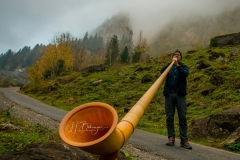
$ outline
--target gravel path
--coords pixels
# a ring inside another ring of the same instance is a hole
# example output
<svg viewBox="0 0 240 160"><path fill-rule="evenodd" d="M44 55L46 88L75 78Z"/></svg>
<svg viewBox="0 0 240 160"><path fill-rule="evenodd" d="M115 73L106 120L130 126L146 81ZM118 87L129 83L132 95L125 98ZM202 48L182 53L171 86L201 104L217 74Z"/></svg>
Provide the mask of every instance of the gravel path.
<svg viewBox="0 0 240 160"><path fill-rule="evenodd" d="M13 102L6 98L2 92L0 90L0 108L5 110L8 109L13 117L24 119L30 122L32 125L39 124L43 126L47 127L55 132L58 132L58 127L60 122L52 119L48 117L37 113L23 106L17 104ZM132 145L127 143L128 144L125 144L121 150L121 151L134 155L139 160L147 160L145 159L154 160L165 160L165 158L160 157L156 155L153 155L149 153L133 147Z"/></svg>

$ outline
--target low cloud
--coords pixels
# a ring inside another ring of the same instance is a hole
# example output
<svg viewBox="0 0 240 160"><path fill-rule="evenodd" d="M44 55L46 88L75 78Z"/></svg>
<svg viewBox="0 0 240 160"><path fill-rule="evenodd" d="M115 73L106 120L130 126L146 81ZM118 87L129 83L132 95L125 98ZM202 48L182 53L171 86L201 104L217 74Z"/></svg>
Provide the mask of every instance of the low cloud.
<svg viewBox="0 0 240 160"><path fill-rule="evenodd" d="M213 16L224 10L230 9L236 6L240 6L240 0L200 0L202 1L196 0L149 0L151 1L141 0L135 1L123 0L119 1L115 0L86 0L50 0L52 1L44 0L39 1L25 0L18 1L10 0L2 0L0 3L0 36L0 53L4 53L9 49L16 51L25 46L29 46L33 47L37 44L46 44L50 43L53 36L58 33L69 32L75 37L82 38L86 32L89 32L94 29L111 16L120 12L125 12L129 13L133 29L134 29L134 36L137 36L141 30L146 38L150 38L160 30L165 24L174 19L185 19L190 16L196 15L201 16Z"/></svg>

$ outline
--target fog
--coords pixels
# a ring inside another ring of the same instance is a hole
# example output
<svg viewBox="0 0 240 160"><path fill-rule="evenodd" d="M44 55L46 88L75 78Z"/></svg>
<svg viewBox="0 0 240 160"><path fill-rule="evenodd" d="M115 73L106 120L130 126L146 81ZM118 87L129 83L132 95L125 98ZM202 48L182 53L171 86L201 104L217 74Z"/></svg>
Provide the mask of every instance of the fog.
<svg viewBox="0 0 240 160"><path fill-rule="evenodd" d="M66 0L43 0L39 1L33 0L0 0L0 53L4 53L9 49L10 49L16 52L25 46L29 46L32 48L37 44L49 44L57 33L69 32L75 37L82 38L86 32L90 32L105 21L114 15L120 12L125 12L129 14L135 38L141 30L143 34L143 36L149 39L155 35L163 26L174 19L183 20L187 19L190 16L214 16L221 12L240 5L240 0L120 0Z"/></svg>

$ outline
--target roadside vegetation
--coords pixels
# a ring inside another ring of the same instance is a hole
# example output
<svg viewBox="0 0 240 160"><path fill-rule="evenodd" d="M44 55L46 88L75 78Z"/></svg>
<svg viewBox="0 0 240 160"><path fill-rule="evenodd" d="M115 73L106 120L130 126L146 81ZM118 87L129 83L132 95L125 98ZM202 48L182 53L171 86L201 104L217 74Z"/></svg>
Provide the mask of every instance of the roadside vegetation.
<svg viewBox="0 0 240 160"><path fill-rule="evenodd" d="M12 117L9 111L9 109L7 110L0 110L0 155L6 152L11 151L20 151L26 147L28 145L32 143L43 142L56 141L60 141L60 138L58 134L50 130L49 129L38 124L36 125L31 125L28 121L21 119Z"/></svg>

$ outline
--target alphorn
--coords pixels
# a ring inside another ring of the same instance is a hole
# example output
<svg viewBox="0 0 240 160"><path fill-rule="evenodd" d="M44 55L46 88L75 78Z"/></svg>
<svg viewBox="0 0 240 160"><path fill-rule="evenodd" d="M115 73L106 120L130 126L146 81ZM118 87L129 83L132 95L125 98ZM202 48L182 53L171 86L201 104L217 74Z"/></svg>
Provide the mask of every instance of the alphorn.
<svg viewBox="0 0 240 160"><path fill-rule="evenodd" d="M60 123L59 128L59 134L62 140L69 145L77 147L83 150L92 154L99 155L99 160L112 160L117 159L118 154L120 150L130 137L144 113L147 107L151 101L159 87L166 77L175 62L173 61L167 68L147 91L138 101L131 109L122 119L118 124L118 116L116 110L111 106L105 103L99 102L92 102L81 105L75 108L69 112L65 115Z"/></svg>

